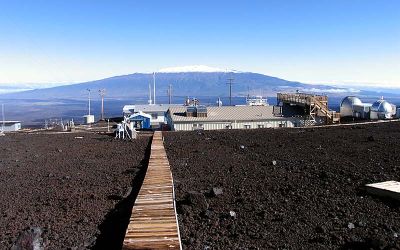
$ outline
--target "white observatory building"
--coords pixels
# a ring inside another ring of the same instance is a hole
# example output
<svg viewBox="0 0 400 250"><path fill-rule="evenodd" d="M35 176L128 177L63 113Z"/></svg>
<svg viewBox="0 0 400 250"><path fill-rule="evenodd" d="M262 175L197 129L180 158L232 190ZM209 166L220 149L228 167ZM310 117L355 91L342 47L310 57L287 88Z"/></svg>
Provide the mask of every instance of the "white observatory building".
<svg viewBox="0 0 400 250"><path fill-rule="evenodd" d="M378 100L372 104L370 114L370 119L374 120L381 119L391 119L396 113L396 106L393 105L386 101L382 99L380 100Z"/></svg>
<svg viewBox="0 0 400 250"><path fill-rule="evenodd" d="M370 103L363 103L358 97L352 96L346 96L342 101L340 107L340 117L351 117L355 118L376 120L381 119L391 119L396 113L396 106L382 99L378 100L372 104Z"/></svg>

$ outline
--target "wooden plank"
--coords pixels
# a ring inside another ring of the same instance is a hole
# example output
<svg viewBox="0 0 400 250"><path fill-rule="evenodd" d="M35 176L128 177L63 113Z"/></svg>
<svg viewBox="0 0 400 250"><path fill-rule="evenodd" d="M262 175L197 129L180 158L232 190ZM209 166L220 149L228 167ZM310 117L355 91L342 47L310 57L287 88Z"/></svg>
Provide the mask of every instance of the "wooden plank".
<svg viewBox="0 0 400 250"><path fill-rule="evenodd" d="M155 132L152 140L151 151L147 172L141 188L134 204L123 244L123 249L181 249L181 244L179 234L179 229L175 209L175 205L173 189L173 181L167 156L164 147L161 132Z"/></svg>
<svg viewBox="0 0 400 250"><path fill-rule="evenodd" d="M394 198L395 199L400 200L400 182L396 181L385 181L387 182L383 182L368 184L365 186L365 190L370 193L376 195L381 196Z"/></svg>

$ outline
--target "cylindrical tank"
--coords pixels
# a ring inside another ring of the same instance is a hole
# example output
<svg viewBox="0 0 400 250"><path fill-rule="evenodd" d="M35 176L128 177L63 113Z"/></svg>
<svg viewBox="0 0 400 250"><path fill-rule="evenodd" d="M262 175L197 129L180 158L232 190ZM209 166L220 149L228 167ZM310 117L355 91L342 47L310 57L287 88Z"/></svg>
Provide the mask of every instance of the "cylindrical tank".
<svg viewBox="0 0 400 250"><path fill-rule="evenodd" d="M353 117L354 114L353 105L361 105L362 103L362 101L358 98L354 96L346 96L342 101L340 107L340 116L343 117Z"/></svg>

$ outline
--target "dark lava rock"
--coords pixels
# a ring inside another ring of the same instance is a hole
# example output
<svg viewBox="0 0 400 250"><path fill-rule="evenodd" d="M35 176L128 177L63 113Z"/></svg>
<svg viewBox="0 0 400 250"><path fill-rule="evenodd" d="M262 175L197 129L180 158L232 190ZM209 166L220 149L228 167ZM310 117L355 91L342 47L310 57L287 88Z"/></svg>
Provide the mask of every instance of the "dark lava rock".
<svg viewBox="0 0 400 250"><path fill-rule="evenodd" d="M84 247L88 248L92 248L95 244L97 239L96 237L91 237L91 238L85 241L84 243Z"/></svg>
<svg viewBox="0 0 400 250"><path fill-rule="evenodd" d="M132 187L128 187L126 190L124 196L123 194L123 198L127 198L131 193L132 191Z"/></svg>
<svg viewBox="0 0 400 250"><path fill-rule="evenodd" d="M33 247L22 247L31 244L41 245L40 237L44 239L42 244L47 249L67 249L73 247L77 249L83 249L84 244L93 249L120 249L119 241L114 238L124 236L126 228L120 226L128 221L132 206L130 202L109 199L109 194L118 194L123 195L126 188L132 186L132 179L139 177L134 173L126 174L134 166L146 165L146 151L149 144L150 136L139 136L137 140L130 142L123 142L115 140L108 136L93 133L85 133L83 139L75 140L79 133L65 134L32 134L22 133L9 135L0 139L0 249L33 249ZM22 230L32 226L40 226L42 233L39 237L39 229L28 230L22 234ZM97 237L97 246L92 247L93 237ZM13 154L7 153L7 148L12 150ZM57 149L62 149L64 153L59 153Z"/></svg>
<svg viewBox="0 0 400 250"><path fill-rule="evenodd" d="M215 213L211 218L197 212L180 214L179 223L185 229L180 231L183 239L196 239L194 243L184 242L184 249L203 249L205 242L210 242L213 249L366 249L383 247L397 249L400 240L393 235L400 232L399 206L392 202L365 194L360 188L366 183L400 179L400 171L394 167L400 165L400 143L400 122L393 122L369 125L349 126L328 127L307 129L277 129L209 131L203 133L214 140L206 140L192 132L165 132L166 149L174 177L181 181L175 188L177 200L185 200L185 205L190 206L185 197L190 190L209 190L211 196L213 187L224 187L224 193L216 198L206 200ZM229 211L237 212L237 219L230 218ZM371 135L375 138L372 142L366 139ZM379 158L371 152L380 152ZM373 236L378 238L373 242L369 239ZM277 167L272 164L273 159L277 161ZM241 150L240 145L250 145ZM196 149L204 154L193 153ZM190 204L193 211L197 206Z"/></svg>
<svg viewBox="0 0 400 250"><path fill-rule="evenodd" d="M212 195L215 196L222 195L223 193L223 188L219 188L215 187L212 189Z"/></svg>
<svg viewBox="0 0 400 250"><path fill-rule="evenodd" d="M190 191L187 195L187 200L191 206L200 211L204 211L208 209L209 206L205 197L202 193L194 191Z"/></svg>
<svg viewBox="0 0 400 250"><path fill-rule="evenodd" d="M208 219L213 217L214 213L213 211L207 209L207 210L202 212L201 215L203 218L208 218Z"/></svg>
<svg viewBox="0 0 400 250"><path fill-rule="evenodd" d="M12 245L11 250L31 250L29 249L36 250L44 250L44 248L42 236L42 229L38 227L29 227L31 228L27 229L20 234L17 240L13 246Z"/></svg>

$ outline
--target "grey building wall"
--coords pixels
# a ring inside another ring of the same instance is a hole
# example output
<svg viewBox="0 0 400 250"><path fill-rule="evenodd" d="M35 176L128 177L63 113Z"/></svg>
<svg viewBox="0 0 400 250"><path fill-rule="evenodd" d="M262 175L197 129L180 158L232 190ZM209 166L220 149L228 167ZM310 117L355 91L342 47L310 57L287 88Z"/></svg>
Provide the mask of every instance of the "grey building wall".
<svg viewBox="0 0 400 250"><path fill-rule="evenodd" d="M265 128L288 127L296 127L301 122L297 119L284 119L280 120L275 120L253 121L241 121L219 122L178 122L174 123L170 120L171 130L176 131L189 131L198 129L209 130L232 129L250 129Z"/></svg>

